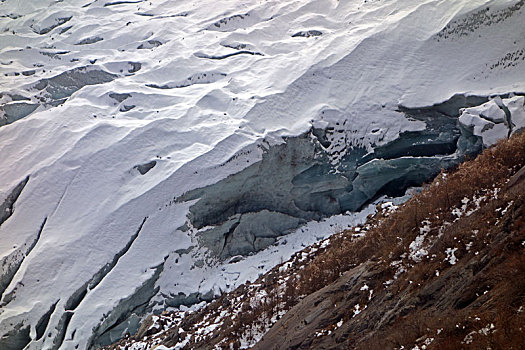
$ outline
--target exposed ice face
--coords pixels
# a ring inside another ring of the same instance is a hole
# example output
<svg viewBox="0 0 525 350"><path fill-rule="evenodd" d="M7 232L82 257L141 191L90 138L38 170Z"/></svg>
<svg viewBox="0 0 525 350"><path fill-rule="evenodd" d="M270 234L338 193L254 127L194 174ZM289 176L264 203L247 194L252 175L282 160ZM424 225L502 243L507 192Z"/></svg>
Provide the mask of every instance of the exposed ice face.
<svg viewBox="0 0 525 350"><path fill-rule="evenodd" d="M455 122L460 107L475 107L488 101L483 96L500 95L511 114L516 110L513 125L520 125L520 98L503 94L525 91L523 50L525 46L523 2L470 0L369 2L312 0L304 2L282 1L188 1L133 2L109 1L5 1L0 3L0 64L2 68L0 107L0 131L0 201L13 211L0 227L0 255L4 288L0 313L0 334L7 335L0 347L39 349L84 347L113 340L137 326L137 315L192 296L198 302L256 276L279 261L280 249L291 249L280 241L262 251L277 251L263 262L250 257L236 263L207 266L208 248L200 246L202 232L238 219L237 231L223 228L245 245L226 246L226 256L264 248L274 241L276 235L303 222L361 206L381 191L391 192L426 177L466 153L479 151L481 145L468 126L458 127ZM455 102L437 107L443 118L421 118L424 112L398 112L399 104L412 109L446 101L456 93ZM228 179L238 179L264 164L265 187L253 179L249 186L227 187ZM224 215L203 205L204 199L216 200L213 194L227 193ZM253 222L271 222L249 240L253 215L245 212L257 203L261 215ZM28 175L29 179L17 197L12 195ZM253 197L232 202L234 193ZM481 96L475 104L463 95ZM231 210L226 203L243 204ZM219 234L219 244L228 240Z"/></svg>
<svg viewBox="0 0 525 350"><path fill-rule="evenodd" d="M198 236L200 244L208 247L213 254L223 260L240 254L244 255L256 252L276 242L277 237L307 221L316 220L349 211L357 211L373 199L383 195L400 196L411 186L418 186L432 178L441 169L457 165L465 155L473 155L481 151L481 142L467 130L458 126L457 119L439 112L443 104L422 110L404 109L406 116L425 122L426 126L423 130L402 133L399 138L384 145L374 147L372 152L368 152L365 148L344 143L352 129L344 122L335 128L313 129L303 135L284 139L285 143L272 146L261 144L263 151L262 160L212 185L187 192L175 200L181 202L197 200L190 208L189 220L186 226L199 230ZM371 131L380 135L381 127Z"/></svg>

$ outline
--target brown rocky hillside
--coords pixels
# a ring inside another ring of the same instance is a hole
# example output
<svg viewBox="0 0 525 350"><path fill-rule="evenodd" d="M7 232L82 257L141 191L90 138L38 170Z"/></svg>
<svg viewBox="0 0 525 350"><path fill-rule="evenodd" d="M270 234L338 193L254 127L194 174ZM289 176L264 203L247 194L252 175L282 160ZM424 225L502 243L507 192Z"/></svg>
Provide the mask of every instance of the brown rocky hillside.
<svg viewBox="0 0 525 350"><path fill-rule="evenodd" d="M261 349L525 349L525 132L486 150L474 160L463 163L455 171L442 173L419 193L401 206L383 205L375 216L370 218L365 226L346 231L295 254L291 260L278 266L253 283L244 285L193 313L166 313L148 318L138 334L110 347L114 349L134 345L134 349L151 349L161 344L168 348L177 346L189 349L200 349L253 347Z"/></svg>

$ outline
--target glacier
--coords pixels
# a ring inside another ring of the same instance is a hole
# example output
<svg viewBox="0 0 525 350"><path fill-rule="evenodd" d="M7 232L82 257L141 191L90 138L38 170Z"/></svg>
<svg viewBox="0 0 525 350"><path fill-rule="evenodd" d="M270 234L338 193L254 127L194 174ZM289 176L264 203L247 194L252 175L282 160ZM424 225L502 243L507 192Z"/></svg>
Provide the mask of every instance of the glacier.
<svg viewBox="0 0 525 350"><path fill-rule="evenodd" d="M87 349L110 343L135 330L145 314L171 308L195 307L263 273L299 249L344 228L363 221L379 198L403 196L407 188L420 185L440 171L525 127L525 1L501 0L282 1L274 0L179 1L43 0L38 2L7 0L0 2L0 156L0 349Z"/></svg>

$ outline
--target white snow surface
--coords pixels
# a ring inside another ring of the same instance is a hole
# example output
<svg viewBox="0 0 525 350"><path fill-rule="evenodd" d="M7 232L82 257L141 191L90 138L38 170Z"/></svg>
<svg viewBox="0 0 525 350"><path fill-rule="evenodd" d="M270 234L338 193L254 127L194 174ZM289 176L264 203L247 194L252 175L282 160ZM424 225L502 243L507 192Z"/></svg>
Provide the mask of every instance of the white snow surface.
<svg viewBox="0 0 525 350"><path fill-rule="evenodd" d="M332 126L345 119L354 145L367 146L395 139L401 131L422 129L422 123L408 120L396 110L399 104L412 107L433 105L457 93L486 95L525 91L525 63L518 52L525 47L525 16L523 8L497 22L473 24L472 31L462 29L461 20L485 8L496 14L519 2L511 0L396 0L384 1L288 0L160 1L112 2L108 0L75 0L53 1L7 0L0 2L0 91L22 95L36 103L35 82L81 66L116 74L114 81L83 87L59 106L41 106L27 117L0 128L0 204L27 175L30 179L16 203L13 215L0 226L0 259L7 258L36 239L39 229L47 218L36 246L25 259L5 291L0 312L0 335L22 322L31 325L29 349L51 349L68 298L126 246L146 218L138 236L108 275L91 289L75 309L60 349L86 348L92 330L123 299L131 295L154 274L155 267L166 260L154 301L161 301L163 293L226 291L274 266L301 244L278 245L232 265L190 269L201 255L175 253L196 244L195 237L181 230L192 203L172 203L173 199L192 189L217 182L262 158L258 144L264 139L281 144L283 136L299 135L314 125ZM56 303L44 336L37 340L35 324ZM141 176L134 166L156 160L156 167ZM493 65L514 52L520 58L509 65ZM292 37L297 31L320 30L321 36ZM122 103L109 96L111 92L131 95ZM331 232L324 226L302 242ZM508 106L520 110L523 98L515 97ZM438 34L446 25L455 30L448 36ZM0 102L12 105L11 97L2 94ZM141 69L133 73L130 62L141 63ZM238 52L237 46L243 53L221 59L214 58ZM71 16L67 22L45 31Z"/></svg>
<svg viewBox="0 0 525 350"><path fill-rule="evenodd" d="M525 96L513 96L509 98L502 99L498 96L488 102L478 106L464 109L459 118L459 122L465 126L472 128L473 134L482 138L484 146L488 147L494 144L506 135L511 135L525 127ZM506 116L505 109L508 111L509 117Z"/></svg>

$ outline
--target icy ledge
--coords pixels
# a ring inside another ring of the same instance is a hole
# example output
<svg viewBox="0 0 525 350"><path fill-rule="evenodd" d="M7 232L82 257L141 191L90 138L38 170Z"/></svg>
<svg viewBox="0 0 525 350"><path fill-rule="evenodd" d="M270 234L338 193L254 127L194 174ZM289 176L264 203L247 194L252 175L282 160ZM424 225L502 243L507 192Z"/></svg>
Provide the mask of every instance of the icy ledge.
<svg viewBox="0 0 525 350"><path fill-rule="evenodd" d="M514 96L512 94L507 98L495 97L489 101L479 106L462 109L459 121L462 125L472 131L473 134L482 138L484 147L492 145L502 138L511 135L525 127L525 96Z"/></svg>

